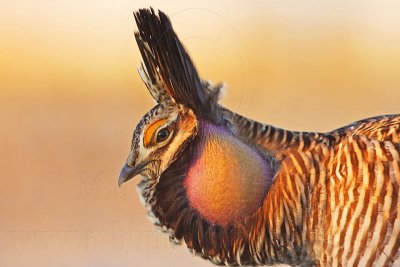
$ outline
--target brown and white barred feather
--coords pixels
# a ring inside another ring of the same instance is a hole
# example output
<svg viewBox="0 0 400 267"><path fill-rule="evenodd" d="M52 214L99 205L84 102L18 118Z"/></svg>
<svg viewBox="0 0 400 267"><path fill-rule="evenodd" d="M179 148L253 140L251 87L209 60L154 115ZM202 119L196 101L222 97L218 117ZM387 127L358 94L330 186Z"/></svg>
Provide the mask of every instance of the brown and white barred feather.
<svg viewBox="0 0 400 267"><path fill-rule="evenodd" d="M324 266L400 266L400 196L399 192L400 180L400 115L381 116L360 121L327 134L291 132L255 122L225 109L231 129L269 151L275 151L276 155L282 159L282 167L268 193L263 210L272 246L293 250L306 244L307 255L313 255L317 261L313 264Z"/></svg>

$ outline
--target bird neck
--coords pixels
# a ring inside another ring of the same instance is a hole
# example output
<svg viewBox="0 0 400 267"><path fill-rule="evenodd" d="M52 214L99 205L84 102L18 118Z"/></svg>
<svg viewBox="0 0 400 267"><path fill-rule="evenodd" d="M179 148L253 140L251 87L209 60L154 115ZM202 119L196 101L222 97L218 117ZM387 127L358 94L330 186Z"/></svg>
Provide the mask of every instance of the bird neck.
<svg viewBox="0 0 400 267"><path fill-rule="evenodd" d="M280 160L282 159L287 152L291 150L308 150L312 149L317 145L322 142L328 145L335 142L335 137L316 132L300 132L283 129L267 124L258 122L236 113L226 108L221 107L222 112L227 125L228 125L229 129L237 135L242 137L247 143L257 146L273 155Z"/></svg>

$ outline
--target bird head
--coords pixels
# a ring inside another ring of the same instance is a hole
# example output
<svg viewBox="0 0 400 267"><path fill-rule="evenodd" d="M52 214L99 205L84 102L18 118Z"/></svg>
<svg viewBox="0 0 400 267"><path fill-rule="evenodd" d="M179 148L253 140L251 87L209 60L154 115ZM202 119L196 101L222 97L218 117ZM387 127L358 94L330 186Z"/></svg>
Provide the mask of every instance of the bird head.
<svg viewBox="0 0 400 267"><path fill-rule="evenodd" d="M196 135L198 130L198 123L197 118L193 111L181 105L170 104L168 105L159 104L149 111L142 119L135 129L132 140L131 149L127 160L121 172L118 183L120 185L140 173L148 179L159 177L179 155L184 149L189 140L193 139Z"/></svg>
<svg viewBox="0 0 400 267"><path fill-rule="evenodd" d="M133 135L131 149L127 160L122 170L118 181L119 185L141 173L146 179L157 179L181 153L189 142L197 135L200 119L210 120L217 124L221 122L217 103L222 85L218 84L214 86L207 82L201 81L191 60L172 28L169 18L160 11L157 17L153 9L142 9L135 13L136 22L139 30L135 33L136 40L143 59L142 63L138 70L141 77L157 105L146 114L136 127Z"/></svg>

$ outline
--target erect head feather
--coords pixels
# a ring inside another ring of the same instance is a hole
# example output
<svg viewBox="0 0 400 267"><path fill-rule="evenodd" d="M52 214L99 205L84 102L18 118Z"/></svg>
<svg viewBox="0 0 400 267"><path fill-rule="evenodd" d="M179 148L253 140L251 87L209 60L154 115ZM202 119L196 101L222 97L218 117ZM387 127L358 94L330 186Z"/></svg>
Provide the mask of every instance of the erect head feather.
<svg viewBox="0 0 400 267"><path fill-rule="evenodd" d="M217 106L218 94L222 86L218 86L210 87L209 83L205 83L201 80L193 63L173 29L170 21L166 14L160 11L156 14L152 8L150 9L141 9L134 14L138 29L135 35L143 60L142 66L139 68L139 72L154 99L158 102L171 101L185 106L193 110L197 116L212 118L216 121L215 107Z"/></svg>

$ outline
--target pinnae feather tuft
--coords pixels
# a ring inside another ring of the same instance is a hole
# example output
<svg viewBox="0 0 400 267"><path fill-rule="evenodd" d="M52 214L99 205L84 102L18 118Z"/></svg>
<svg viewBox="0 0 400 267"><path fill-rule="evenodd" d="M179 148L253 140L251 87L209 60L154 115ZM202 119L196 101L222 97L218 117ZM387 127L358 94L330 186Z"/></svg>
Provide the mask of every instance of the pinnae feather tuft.
<svg viewBox="0 0 400 267"><path fill-rule="evenodd" d="M176 102L192 109L196 115L215 119L217 103L222 85L210 86L210 84L201 80L195 67L192 61L173 29L170 21L166 14L160 11L157 13L151 8L149 9L141 9L134 13L138 29L135 33L136 40L143 59L143 63L139 70L141 76L153 97L158 102L171 98Z"/></svg>

